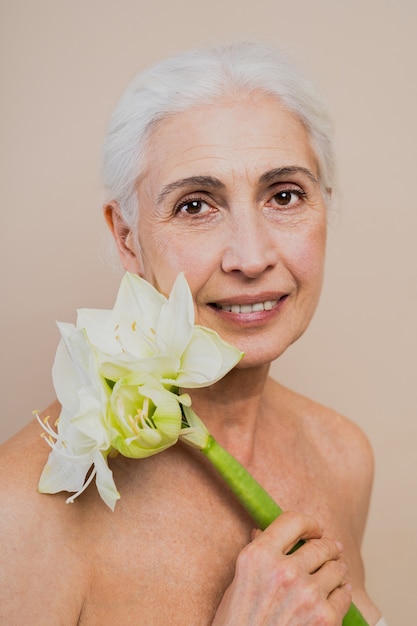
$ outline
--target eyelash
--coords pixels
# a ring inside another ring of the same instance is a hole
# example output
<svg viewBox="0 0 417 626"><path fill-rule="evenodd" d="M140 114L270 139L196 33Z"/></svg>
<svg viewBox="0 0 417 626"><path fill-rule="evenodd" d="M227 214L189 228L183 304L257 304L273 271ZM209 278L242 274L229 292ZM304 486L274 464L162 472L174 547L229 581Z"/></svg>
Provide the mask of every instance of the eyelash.
<svg viewBox="0 0 417 626"><path fill-rule="evenodd" d="M297 196L298 201L303 200L304 200L307 196L306 192L301 189L297 188L298 189L292 188L288 188L284 189L281 189L274 194L273 193L272 200L275 200L279 195L286 194L293 195ZM280 205L283 208L292 208L292 207L294 203L291 203L291 199L290 197L289 203Z"/></svg>
<svg viewBox="0 0 417 626"><path fill-rule="evenodd" d="M203 213L198 212L194 213L186 213L181 211L188 205L192 205L194 203L205 204L209 209L213 206L209 201L199 196L195 196L184 199L177 203L174 209L175 214L184 214L184 213L190 217L201 217L203 214L206 218L210 212L210 210L206 211ZM297 196L298 201L304 200L307 196L306 192L299 188L295 188L289 187L290 188L281 189L272 195L270 200L268 202L270 203L276 199L278 195L287 194ZM291 197L288 204L277 205L283 209L292 208L294 203L291 202Z"/></svg>
<svg viewBox="0 0 417 626"><path fill-rule="evenodd" d="M212 205L207 200L197 196L194 197L192 197L179 201L176 206L174 210L175 214L181 214L183 209L188 205L192 205L194 203L206 204L209 208ZM188 216L192 217L202 215L199 213L187 213ZM209 210L203 214L205 215L209 213Z"/></svg>

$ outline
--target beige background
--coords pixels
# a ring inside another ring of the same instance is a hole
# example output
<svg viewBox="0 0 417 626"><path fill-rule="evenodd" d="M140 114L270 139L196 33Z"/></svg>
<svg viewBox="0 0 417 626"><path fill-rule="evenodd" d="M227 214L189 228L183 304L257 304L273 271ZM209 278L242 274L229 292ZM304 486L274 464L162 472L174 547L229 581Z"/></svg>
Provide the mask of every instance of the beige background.
<svg viewBox="0 0 417 626"><path fill-rule="evenodd" d="M192 46L210 44L238 37L265 39L285 47L315 76L335 118L340 176L340 208L331 218L327 276L322 301L312 326L303 339L274 366L274 374L285 383L345 413L360 424L373 442L377 467L375 487L364 550L370 590L392 626L408 626L417 620L416 568L417 552L416 451L416 353L417 287L415 242L417 230L417 158L416 3L412 0L299 0L213 0L131 1L80 0L3 0L0 7L1 75L1 326L2 407L0 439L6 439L31 418L31 410L43 407L54 397L49 374L58 336L53 320L73 321L76 306L112 306L119 277L103 261L106 238L100 211L101 193L98 156L106 122L120 92L137 70L161 57Z"/></svg>

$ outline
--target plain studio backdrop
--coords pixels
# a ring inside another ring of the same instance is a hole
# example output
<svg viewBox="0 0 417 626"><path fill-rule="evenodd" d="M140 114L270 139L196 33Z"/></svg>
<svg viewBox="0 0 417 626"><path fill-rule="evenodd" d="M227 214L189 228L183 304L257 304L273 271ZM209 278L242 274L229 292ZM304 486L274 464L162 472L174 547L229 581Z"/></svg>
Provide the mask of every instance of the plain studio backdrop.
<svg viewBox="0 0 417 626"><path fill-rule="evenodd" d="M416 237L417 101L416 58L417 4L412 0L292 0L221 0L201 1L89 0L3 0L0 7L1 49L1 355L2 407L0 437L4 441L32 418L32 410L44 408L54 398L50 373L58 338L55 320L74 321L76 307L112 307L121 273L113 271L104 257L108 241L101 213L100 148L108 118L122 90L137 71L163 57L188 48L245 38L270 41L287 50L318 84L334 117L339 174L339 207L330 215L327 272L321 303L309 331L273 367L273 376L295 389L339 410L361 425L374 446L377 475L364 547L368 589L392 626L408 626L416 620L417 503L416 336L417 306Z"/></svg>

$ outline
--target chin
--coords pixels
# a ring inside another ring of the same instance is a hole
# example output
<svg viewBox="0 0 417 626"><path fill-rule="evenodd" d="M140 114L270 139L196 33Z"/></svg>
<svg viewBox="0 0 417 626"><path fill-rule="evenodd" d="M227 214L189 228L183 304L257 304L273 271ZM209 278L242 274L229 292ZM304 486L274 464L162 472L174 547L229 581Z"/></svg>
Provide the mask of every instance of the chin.
<svg viewBox="0 0 417 626"><path fill-rule="evenodd" d="M244 347L238 347L244 354L244 356L240 362L236 365L236 369L244 369L260 367L269 365L283 354L289 346L289 344L284 347L274 350L268 349L263 351L262 349L244 349Z"/></svg>
<svg viewBox="0 0 417 626"><path fill-rule="evenodd" d="M253 367L258 367L270 364L283 355L290 346L294 343L303 335L305 328L303 328L286 337L277 338L277 333L272 339L270 334L266 337L252 337L249 341L248 338L241 341L231 341L229 342L243 352L244 356L241 361L237 364L236 368L243 369ZM224 337L226 341L230 340Z"/></svg>

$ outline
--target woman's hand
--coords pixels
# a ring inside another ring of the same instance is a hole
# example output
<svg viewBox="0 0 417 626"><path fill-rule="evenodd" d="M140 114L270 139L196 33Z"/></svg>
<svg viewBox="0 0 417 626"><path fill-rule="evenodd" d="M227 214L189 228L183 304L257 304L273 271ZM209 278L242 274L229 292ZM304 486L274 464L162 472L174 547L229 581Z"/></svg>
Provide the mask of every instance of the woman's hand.
<svg viewBox="0 0 417 626"><path fill-rule="evenodd" d="M256 531L253 541L242 550L237 559L234 579L224 595L214 618L213 626L340 626L351 602L351 588L347 581L347 567L341 557L342 545L323 537L318 523L310 517L293 512L284 513L263 532ZM293 554L287 554L301 538L307 542Z"/></svg>

